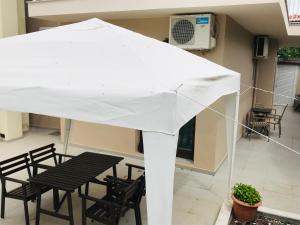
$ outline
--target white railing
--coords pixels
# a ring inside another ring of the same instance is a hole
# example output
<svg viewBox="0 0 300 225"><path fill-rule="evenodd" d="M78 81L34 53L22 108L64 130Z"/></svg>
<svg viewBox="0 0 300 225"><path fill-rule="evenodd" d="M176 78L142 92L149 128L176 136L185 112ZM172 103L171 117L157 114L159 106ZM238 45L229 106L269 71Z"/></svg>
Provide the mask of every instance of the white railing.
<svg viewBox="0 0 300 225"><path fill-rule="evenodd" d="M287 9L289 17L290 24L293 25L300 25L300 0L286 0Z"/></svg>

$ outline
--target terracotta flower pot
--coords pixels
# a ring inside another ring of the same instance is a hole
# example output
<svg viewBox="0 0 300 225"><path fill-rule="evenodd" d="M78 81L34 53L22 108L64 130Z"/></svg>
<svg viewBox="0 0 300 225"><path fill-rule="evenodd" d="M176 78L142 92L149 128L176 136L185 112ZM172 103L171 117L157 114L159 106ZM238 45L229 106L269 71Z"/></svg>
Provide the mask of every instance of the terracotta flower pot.
<svg viewBox="0 0 300 225"><path fill-rule="evenodd" d="M247 203L241 201L237 199L236 199L234 195L231 196L231 197L233 201L233 213L235 218L241 222L250 222L255 221L258 207L261 206L261 202L251 205Z"/></svg>

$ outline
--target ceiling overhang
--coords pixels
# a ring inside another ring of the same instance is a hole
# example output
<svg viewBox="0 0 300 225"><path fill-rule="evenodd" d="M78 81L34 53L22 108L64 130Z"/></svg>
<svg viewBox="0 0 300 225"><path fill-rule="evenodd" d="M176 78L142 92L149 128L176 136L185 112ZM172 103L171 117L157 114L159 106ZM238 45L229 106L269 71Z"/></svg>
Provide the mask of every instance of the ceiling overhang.
<svg viewBox="0 0 300 225"><path fill-rule="evenodd" d="M249 3L249 1L233 0L222 1L218 0L202 1L188 0L184 1L176 0L153 1L141 0L83 0L45 0L41 1L28 2L29 17L63 23L67 23L97 17L103 19L131 19L140 18L167 17L171 15L178 14L209 12L228 15L253 34L263 34L278 39L280 45L293 46L300 46L300 26L290 26L289 24L285 1L281 0L254 0Z"/></svg>

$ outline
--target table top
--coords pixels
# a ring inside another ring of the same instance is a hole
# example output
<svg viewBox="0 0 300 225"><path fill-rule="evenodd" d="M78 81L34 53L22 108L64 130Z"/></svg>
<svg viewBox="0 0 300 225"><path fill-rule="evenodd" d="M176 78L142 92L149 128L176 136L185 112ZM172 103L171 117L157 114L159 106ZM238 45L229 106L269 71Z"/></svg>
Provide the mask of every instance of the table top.
<svg viewBox="0 0 300 225"><path fill-rule="evenodd" d="M73 191L83 185L87 182L96 177L100 174L111 168L125 158L89 152L85 152L55 167L49 169L29 179L30 182L40 185L44 185L61 190L68 191Z"/></svg>
<svg viewBox="0 0 300 225"><path fill-rule="evenodd" d="M251 111L258 113L269 113L269 115L272 111L272 109L270 108L260 108L256 107L251 109L253 110Z"/></svg>

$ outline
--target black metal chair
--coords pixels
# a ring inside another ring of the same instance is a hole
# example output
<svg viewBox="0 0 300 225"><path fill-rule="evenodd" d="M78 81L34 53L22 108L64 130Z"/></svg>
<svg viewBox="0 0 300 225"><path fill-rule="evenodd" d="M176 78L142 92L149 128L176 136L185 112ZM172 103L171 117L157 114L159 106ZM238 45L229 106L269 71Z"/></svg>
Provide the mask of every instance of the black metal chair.
<svg viewBox="0 0 300 225"><path fill-rule="evenodd" d="M118 178L114 177L105 178L106 183L107 187L107 194L101 199L90 196L86 194L82 196L82 224L86 225L86 217L108 225L118 225L121 217L123 217L128 210L134 209L135 213L136 225L142 225L142 222L140 208L140 203L145 190L145 176L143 173L140 177L133 181L123 181ZM88 208L86 208L87 200L94 202L94 204ZM86 190L89 188L87 186Z"/></svg>
<svg viewBox="0 0 300 225"><path fill-rule="evenodd" d="M128 163L124 164L127 166L127 178L120 178L114 175L114 176L107 175L105 179L107 182L108 178L110 180L116 180L121 181L116 185L120 186L124 186L123 187L127 186L136 180L134 179L133 178L133 169L135 169L143 171L143 173L141 174L145 175L145 168L142 166L135 165L133 164ZM104 181L101 181L95 178L96 179L91 180L90 183L98 184L102 185L106 185L108 183ZM85 192L87 196L89 192L89 184L87 184L86 187ZM146 188L143 193L144 196L146 193ZM113 191L113 190L114 189L110 190Z"/></svg>
<svg viewBox="0 0 300 225"><path fill-rule="evenodd" d="M251 111L247 113L246 120L247 127L249 127L250 128L246 128L246 136L249 137L249 141L251 139L251 135L256 132L253 131L255 131L268 137L268 141L269 141L270 129L270 125L266 119L265 117L257 116Z"/></svg>
<svg viewBox="0 0 300 225"><path fill-rule="evenodd" d="M23 170L27 170L28 178L31 178L32 174L31 173L28 155L28 153L23 154L0 162L0 177L2 186L1 205L1 218L4 218L5 214L5 199L10 198L20 200L24 202L25 219L26 225L30 224L29 220L28 205L28 201L34 201L37 196L37 189L30 183L26 181L21 180L9 177L7 177ZM8 191L6 186L7 182L11 182L16 183L21 185L21 186L9 191ZM42 193L48 192L52 188L46 187L42 187Z"/></svg>
<svg viewBox="0 0 300 225"><path fill-rule="evenodd" d="M296 95L294 100L294 104L293 105L294 111L299 112L300 112L300 95Z"/></svg>
<svg viewBox="0 0 300 225"><path fill-rule="evenodd" d="M269 124L274 126L274 130L275 130L277 125L279 128L279 138L281 137L282 131L282 126L281 122L285 112L288 106L288 105L287 103L284 107L284 108L281 114L280 115L276 114L270 114L268 117L269 121L268 122Z"/></svg>

